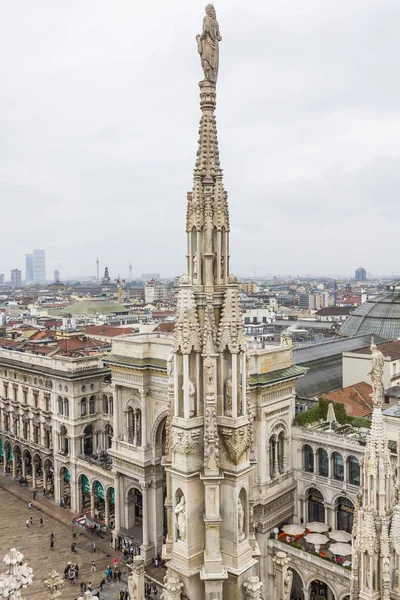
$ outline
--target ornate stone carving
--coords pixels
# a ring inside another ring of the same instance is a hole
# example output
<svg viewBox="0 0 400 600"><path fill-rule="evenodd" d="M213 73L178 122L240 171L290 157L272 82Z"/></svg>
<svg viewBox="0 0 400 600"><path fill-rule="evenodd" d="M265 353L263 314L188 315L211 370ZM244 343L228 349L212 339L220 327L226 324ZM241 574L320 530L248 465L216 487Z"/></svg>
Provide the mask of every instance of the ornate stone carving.
<svg viewBox="0 0 400 600"><path fill-rule="evenodd" d="M220 435L223 446L231 463L238 464L248 448L247 428L240 428L236 430L227 428L223 428Z"/></svg>
<svg viewBox="0 0 400 600"><path fill-rule="evenodd" d="M245 338L243 327L239 295L237 287L233 287L226 290L223 304L221 322L220 320L218 335L219 350L222 352L227 348L232 353L237 353L247 350L247 342Z"/></svg>
<svg viewBox="0 0 400 600"><path fill-rule="evenodd" d="M54 568L49 575L48 579L45 580L45 587L49 590L50 594L50 600L54 600L60 596L61 596L61 592L59 590L64 584L64 579L60 577L59 573L57 573Z"/></svg>
<svg viewBox="0 0 400 600"><path fill-rule="evenodd" d="M204 439L204 459L206 468L212 470L218 469L220 465L220 460L218 439L217 415L215 406L206 407Z"/></svg>
<svg viewBox="0 0 400 600"><path fill-rule="evenodd" d="M372 362L372 366L371 371L367 374L371 375L371 381L373 389L373 395L377 394L381 395L383 391L383 383L382 383L384 363L384 358L382 352L378 350L377 346L373 342L373 337L371 341ZM379 405L382 406L382 404Z"/></svg>
<svg viewBox="0 0 400 600"><path fill-rule="evenodd" d="M186 496L182 495L179 502L175 508L176 521L177 537L183 541L186 541L186 502L185 497Z"/></svg>
<svg viewBox="0 0 400 600"><path fill-rule="evenodd" d="M238 515L238 530L239 540L240 540L244 539L245 535L244 525L245 515L244 508L241 500L239 496L237 505Z"/></svg>
<svg viewBox="0 0 400 600"><path fill-rule="evenodd" d="M201 64L203 69L205 80L215 84L218 76L219 58L219 43L222 39L220 35L218 22L216 18L216 13L212 4L208 4L205 9L206 15L203 20L203 29L202 33L197 35L196 38L198 49L201 59Z"/></svg>
<svg viewBox="0 0 400 600"><path fill-rule="evenodd" d="M174 428L173 433L173 443L172 448L174 452L181 453L187 455L192 452L194 453L198 453L201 445L200 436L200 429L194 429L190 431L186 431Z"/></svg>
<svg viewBox="0 0 400 600"><path fill-rule="evenodd" d="M193 351L201 351L201 333L197 313L195 299L190 284L186 283L181 283L181 287L178 294L177 309L177 315L175 327L174 344L174 352L180 351L184 354L189 354ZM182 276L181 279L188 276Z"/></svg>
<svg viewBox="0 0 400 600"><path fill-rule="evenodd" d="M258 576L253 575L247 578L245 582L243 583L243 587L245 591L246 596L246 600L249 599L256 600L260 599L261 591L262 591L263 583L259 580Z"/></svg>

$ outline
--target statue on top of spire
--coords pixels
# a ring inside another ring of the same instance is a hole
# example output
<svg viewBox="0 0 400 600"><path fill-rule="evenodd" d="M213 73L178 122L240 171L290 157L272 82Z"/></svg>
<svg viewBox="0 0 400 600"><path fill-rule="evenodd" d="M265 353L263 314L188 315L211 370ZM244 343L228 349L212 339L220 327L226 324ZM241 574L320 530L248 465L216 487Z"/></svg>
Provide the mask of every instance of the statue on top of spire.
<svg viewBox="0 0 400 600"><path fill-rule="evenodd" d="M203 20L203 29L202 33L197 35L196 38L198 46L198 51L201 58L201 63L204 73L205 80L206 80L216 85L218 75L219 59L219 43L222 39L220 35L219 26L216 16L215 8L212 4L208 4L205 9L206 15Z"/></svg>
<svg viewBox="0 0 400 600"><path fill-rule="evenodd" d="M371 375L371 379L373 390L373 394L382 393L383 391L383 383L382 383L384 363L384 358L382 353L377 347L374 343L374 339L372 338L370 347L372 355L372 366L371 371L367 374Z"/></svg>

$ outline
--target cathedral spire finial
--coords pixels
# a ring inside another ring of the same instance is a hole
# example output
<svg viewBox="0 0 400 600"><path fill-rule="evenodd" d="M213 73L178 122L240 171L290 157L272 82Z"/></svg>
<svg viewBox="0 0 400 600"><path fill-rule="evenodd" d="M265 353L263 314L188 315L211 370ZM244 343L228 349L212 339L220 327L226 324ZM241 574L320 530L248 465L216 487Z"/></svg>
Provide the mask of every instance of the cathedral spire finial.
<svg viewBox="0 0 400 600"><path fill-rule="evenodd" d="M214 6L211 4L207 4L205 8L206 15L203 20L203 26L202 33L197 35L196 39L201 60L201 64L203 69L205 80L206 81L215 85L218 77L219 59L219 43L222 39L220 35L219 26L216 16L216 12Z"/></svg>

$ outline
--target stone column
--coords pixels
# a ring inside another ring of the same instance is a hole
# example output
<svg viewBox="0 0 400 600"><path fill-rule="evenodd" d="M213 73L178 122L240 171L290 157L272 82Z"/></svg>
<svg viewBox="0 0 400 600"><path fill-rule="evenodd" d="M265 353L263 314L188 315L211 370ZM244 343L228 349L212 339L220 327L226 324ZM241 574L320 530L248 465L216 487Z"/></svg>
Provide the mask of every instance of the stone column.
<svg viewBox="0 0 400 600"><path fill-rule="evenodd" d="M108 492L106 492L105 499L105 524L107 528L109 525L109 496Z"/></svg>
<svg viewBox="0 0 400 600"><path fill-rule="evenodd" d="M142 543L146 548L149 544L149 526L148 503L148 488L150 484L149 482L144 482L146 483L141 483L142 499L142 525L143 541Z"/></svg>
<svg viewBox="0 0 400 600"><path fill-rule="evenodd" d="M133 446L137 447L137 436L138 418L138 414L136 408L133 413L133 440L132 442Z"/></svg>
<svg viewBox="0 0 400 600"><path fill-rule="evenodd" d="M180 582L178 577L174 575L166 578L165 588L163 596L163 600L181 600L181 592L184 584Z"/></svg>
<svg viewBox="0 0 400 600"><path fill-rule="evenodd" d="M144 600L145 596L145 562L143 556L135 556L133 560L132 573L128 579L128 588L129 594L131 599Z"/></svg>
<svg viewBox="0 0 400 600"><path fill-rule="evenodd" d="M238 384L237 363L237 354L232 354L232 376L231 374L232 382L232 419L236 419L238 415L238 387L237 382Z"/></svg>
<svg viewBox="0 0 400 600"><path fill-rule="evenodd" d="M115 514L115 522L113 534L114 541L121 528L121 506L120 483L120 473L115 471L114 475L114 479L115 501L115 508L114 506Z"/></svg>
<svg viewBox="0 0 400 600"><path fill-rule="evenodd" d="M35 488L36 488L36 465L34 460L32 460L32 487Z"/></svg>
<svg viewBox="0 0 400 600"><path fill-rule="evenodd" d="M279 475L278 456L278 442L277 437L274 442L274 446L273 448L274 452L273 461L273 478L277 478Z"/></svg>
<svg viewBox="0 0 400 600"><path fill-rule="evenodd" d="M189 420L190 416L190 408L189 385L189 357L186 353L183 356L183 384L184 390L183 388L184 411L184 418Z"/></svg>
<svg viewBox="0 0 400 600"><path fill-rule="evenodd" d="M43 465L43 487L46 492L47 486L47 471L45 465Z"/></svg>
<svg viewBox="0 0 400 600"><path fill-rule="evenodd" d="M288 570L288 565L289 561L285 552L278 551L273 559L275 574L275 589L274 600L285 600L285 598L290 597L290 593L292 581L292 574Z"/></svg>
<svg viewBox="0 0 400 600"><path fill-rule="evenodd" d="M148 444L147 420L147 411L146 402L147 390L143 390L142 392L141 390L141 405L142 409L141 410L142 420L141 424L142 430L142 436L141 444L143 448L146 448Z"/></svg>
<svg viewBox="0 0 400 600"><path fill-rule="evenodd" d="M251 576L244 582L243 586L245 590L245 596L246 600L261 600L261 590L263 586L263 583L259 581L258 576Z"/></svg>
<svg viewBox="0 0 400 600"><path fill-rule="evenodd" d="M22 456L22 477L25 478L26 478L26 460L24 456ZM6 465L6 462L5 463Z"/></svg>
<svg viewBox="0 0 400 600"><path fill-rule="evenodd" d="M91 518L94 518L95 516L95 495L92 488L91 487L90 498L90 514Z"/></svg>
<svg viewBox="0 0 400 600"><path fill-rule="evenodd" d="M120 420L119 422L120 414L119 391L119 386L115 385L114 388L114 399L113 424L114 439L118 440L120 435Z"/></svg>
<svg viewBox="0 0 400 600"><path fill-rule="evenodd" d="M12 475L14 479L16 476L16 458L15 451L13 452L12 467Z"/></svg>

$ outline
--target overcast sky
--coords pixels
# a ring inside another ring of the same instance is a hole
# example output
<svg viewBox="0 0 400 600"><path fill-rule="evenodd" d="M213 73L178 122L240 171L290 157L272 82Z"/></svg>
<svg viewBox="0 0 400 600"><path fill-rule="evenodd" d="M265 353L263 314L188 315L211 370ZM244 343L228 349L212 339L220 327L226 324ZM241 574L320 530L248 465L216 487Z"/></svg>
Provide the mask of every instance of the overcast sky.
<svg viewBox="0 0 400 600"><path fill-rule="evenodd" d="M48 277L57 265L63 276L95 274L95 257L99 256L102 271L107 263L111 276L127 276L131 258L134 276L151 270L170 276L184 271L186 192L191 189L200 114L197 82L203 77L194 35L201 31L205 0L2 0L0 10L0 196L1 200L0 273L24 266L24 254L34 248L46 248ZM375 274L399 272L400 120L400 1L391 0L220 0L215 4L221 32L217 114L221 160L230 203L232 271L239 275L258 274L352 273L358 265Z"/></svg>

